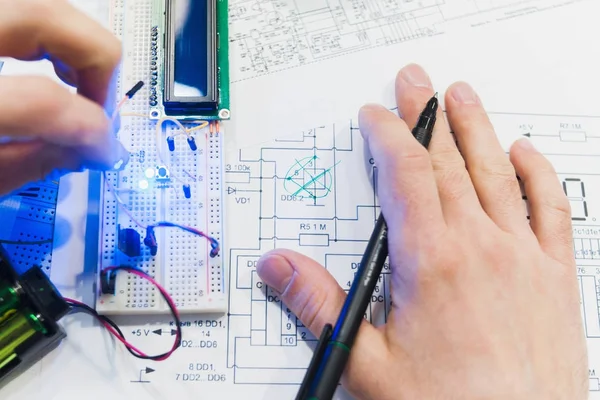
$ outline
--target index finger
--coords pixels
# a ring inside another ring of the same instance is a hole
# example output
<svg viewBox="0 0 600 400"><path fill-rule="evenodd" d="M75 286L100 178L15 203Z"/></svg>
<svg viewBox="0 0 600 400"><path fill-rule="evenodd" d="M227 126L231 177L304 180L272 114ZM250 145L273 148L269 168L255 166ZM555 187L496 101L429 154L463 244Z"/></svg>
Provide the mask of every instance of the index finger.
<svg viewBox="0 0 600 400"><path fill-rule="evenodd" d="M445 224L433 169L428 151L413 136L404 121L382 106L369 105L362 108L359 116L361 132L365 140L378 168L377 189L382 211L392 236L398 228L402 233L411 232L402 236L402 241L409 247L416 246L416 242L408 243L408 241L430 241L444 230Z"/></svg>
<svg viewBox="0 0 600 400"><path fill-rule="evenodd" d="M60 62L72 69L74 80L73 84L77 87L78 93L103 106L107 99L109 85L121 58L121 45L117 38L100 24L65 0L44 1L40 0L22 0L15 2L11 0L0 0L0 56L26 60L35 59L47 55L52 59Z"/></svg>

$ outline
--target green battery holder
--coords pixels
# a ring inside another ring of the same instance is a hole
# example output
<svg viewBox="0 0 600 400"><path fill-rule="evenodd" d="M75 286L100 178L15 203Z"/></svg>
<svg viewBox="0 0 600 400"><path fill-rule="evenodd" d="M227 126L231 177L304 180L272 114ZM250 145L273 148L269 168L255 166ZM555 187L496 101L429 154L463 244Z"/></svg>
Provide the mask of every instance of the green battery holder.
<svg viewBox="0 0 600 400"><path fill-rule="evenodd" d="M69 312L70 308L44 272L35 265L20 275L11 263L4 248L0 245L0 389L39 361L57 347L67 335L57 322Z"/></svg>

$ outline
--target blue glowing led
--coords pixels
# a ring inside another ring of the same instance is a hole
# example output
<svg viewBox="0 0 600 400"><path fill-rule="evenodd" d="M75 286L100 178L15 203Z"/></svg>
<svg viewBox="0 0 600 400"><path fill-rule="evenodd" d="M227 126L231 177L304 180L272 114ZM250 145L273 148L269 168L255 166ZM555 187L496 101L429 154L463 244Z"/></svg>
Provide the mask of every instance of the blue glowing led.
<svg viewBox="0 0 600 400"><path fill-rule="evenodd" d="M125 160L121 159L119 160L114 164L113 168L114 170L118 170L123 166L124 162L124 161Z"/></svg>

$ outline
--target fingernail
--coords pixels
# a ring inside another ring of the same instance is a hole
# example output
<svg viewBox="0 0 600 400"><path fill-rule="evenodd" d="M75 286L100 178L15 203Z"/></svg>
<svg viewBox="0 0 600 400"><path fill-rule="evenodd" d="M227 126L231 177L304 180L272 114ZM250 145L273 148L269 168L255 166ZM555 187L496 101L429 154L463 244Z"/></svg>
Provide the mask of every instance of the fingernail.
<svg viewBox="0 0 600 400"><path fill-rule="evenodd" d="M403 68L400 72L400 77L407 83L413 86L419 87L432 88L432 84L430 79L426 72L419 66L415 64L411 64Z"/></svg>
<svg viewBox="0 0 600 400"><path fill-rule="evenodd" d="M478 97L474 90L466 83L461 82L454 85L451 90L451 95L456 102L464 104L477 104L480 102Z"/></svg>
<svg viewBox="0 0 600 400"><path fill-rule="evenodd" d="M280 293L284 292L290 281L294 273L294 269L288 261L284 257L277 255L265 255L258 261L257 268L257 272L258 274L265 284Z"/></svg>
<svg viewBox="0 0 600 400"><path fill-rule="evenodd" d="M529 138L525 137L523 138L522 138L517 141L517 145L523 149L523 150L530 151L536 151L535 146L534 148L533 144Z"/></svg>
<svg viewBox="0 0 600 400"><path fill-rule="evenodd" d="M128 164L130 156L129 152L124 148L123 144L119 141L117 137L117 133L120 128L120 116L117 116L113 122L112 126L113 130L110 134L112 137L112 143L113 149L112 153L113 157L110 165L108 169L110 170L117 171L122 170Z"/></svg>
<svg viewBox="0 0 600 400"><path fill-rule="evenodd" d="M113 150L100 157L96 155L87 158L83 165L85 169L104 171L118 171L123 170L125 166L129 163L130 155L118 140L112 138L110 146Z"/></svg>
<svg viewBox="0 0 600 400"><path fill-rule="evenodd" d="M117 159L113 166L112 165L113 170L121 170L129 163L130 155L118 140L116 144L117 148L116 152L117 156Z"/></svg>

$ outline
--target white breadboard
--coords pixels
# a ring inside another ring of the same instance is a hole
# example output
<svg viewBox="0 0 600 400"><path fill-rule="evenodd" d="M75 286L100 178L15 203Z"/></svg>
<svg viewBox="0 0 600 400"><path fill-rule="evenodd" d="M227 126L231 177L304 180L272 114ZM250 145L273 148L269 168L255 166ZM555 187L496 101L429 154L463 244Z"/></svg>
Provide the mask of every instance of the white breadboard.
<svg viewBox="0 0 600 400"><path fill-rule="evenodd" d="M111 0L111 25L116 35L121 38L123 49L123 61L117 93L122 96L141 79L146 84L123 109L119 139L131 154L131 160L123 171L106 174L109 186L103 181L100 219L100 268L123 265L134 266L150 274L172 297L181 313L226 312L227 308L222 240L222 158L221 153L222 125L212 123L207 127L191 132L197 144L197 151L192 151L183 135L175 136L176 151L168 151L166 135L178 131L176 125L166 121L160 134L155 133L157 121L149 119L149 102L152 13L153 0ZM131 314L168 313L169 309L158 291L151 283L125 271L117 271L116 295L102 295L98 282L96 308L102 314ZM195 228L219 240L221 250L218 256L210 258L210 244L206 239L176 228L155 228L159 252L153 257L143 241L147 231L142 227L164 221ZM141 257L129 258L118 249L118 228L135 228L141 236ZM171 177L167 182L160 183L146 176L146 171L166 166ZM191 185L191 198L186 198L183 189L183 183ZM116 187L116 193L127 208L120 205L110 187ZM158 151L162 154L163 163L160 159Z"/></svg>

